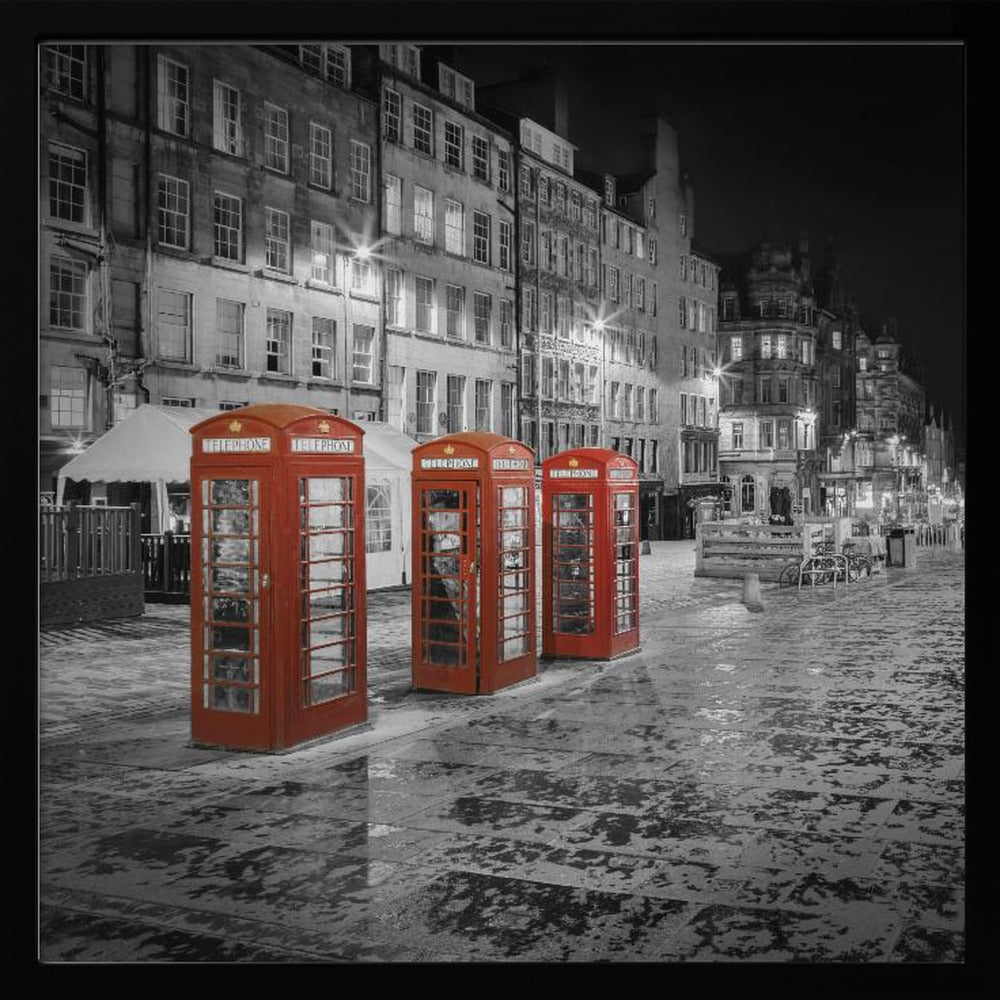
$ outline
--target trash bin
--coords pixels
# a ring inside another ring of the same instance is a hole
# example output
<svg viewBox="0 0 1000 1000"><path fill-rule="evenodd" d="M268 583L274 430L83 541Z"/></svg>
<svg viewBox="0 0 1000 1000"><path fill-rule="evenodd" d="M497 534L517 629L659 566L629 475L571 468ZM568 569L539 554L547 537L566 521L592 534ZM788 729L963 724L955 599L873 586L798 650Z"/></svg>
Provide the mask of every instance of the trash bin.
<svg viewBox="0 0 1000 1000"><path fill-rule="evenodd" d="M915 529L911 526L891 528L889 535L887 549L887 565L909 568L915 566L916 560L916 552Z"/></svg>

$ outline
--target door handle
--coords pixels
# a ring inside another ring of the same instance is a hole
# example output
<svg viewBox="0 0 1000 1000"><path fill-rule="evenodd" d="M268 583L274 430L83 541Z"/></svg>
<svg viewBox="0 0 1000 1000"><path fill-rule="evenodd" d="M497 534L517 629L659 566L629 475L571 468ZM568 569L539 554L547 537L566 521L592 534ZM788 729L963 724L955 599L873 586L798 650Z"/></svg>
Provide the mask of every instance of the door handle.
<svg viewBox="0 0 1000 1000"><path fill-rule="evenodd" d="M261 584L261 589L268 589L270 584L270 576L268 572L264 572L262 575Z"/></svg>

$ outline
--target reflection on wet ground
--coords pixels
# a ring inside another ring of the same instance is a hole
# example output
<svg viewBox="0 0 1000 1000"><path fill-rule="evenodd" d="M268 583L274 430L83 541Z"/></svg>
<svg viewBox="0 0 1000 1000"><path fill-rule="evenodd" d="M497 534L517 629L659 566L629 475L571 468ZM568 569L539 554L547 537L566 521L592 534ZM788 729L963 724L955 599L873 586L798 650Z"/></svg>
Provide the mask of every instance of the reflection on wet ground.
<svg viewBox="0 0 1000 1000"><path fill-rule="evenodd" d="M689 543L659 543L642 561L642 653L611 663L543 663L537 680L483 699L410 693L408 594L372 594L369 632L371 729L277 757L199 750L187 744L187 608L150 607L143 622L47 632L41 645L41 958L82 961L661 961L962 962L964 958L964 560L958 555L922 549L916 570L888 572L866 585L805 593L764 588L765 613L750 616L739 602L740 582L692 579Z"/></svg>

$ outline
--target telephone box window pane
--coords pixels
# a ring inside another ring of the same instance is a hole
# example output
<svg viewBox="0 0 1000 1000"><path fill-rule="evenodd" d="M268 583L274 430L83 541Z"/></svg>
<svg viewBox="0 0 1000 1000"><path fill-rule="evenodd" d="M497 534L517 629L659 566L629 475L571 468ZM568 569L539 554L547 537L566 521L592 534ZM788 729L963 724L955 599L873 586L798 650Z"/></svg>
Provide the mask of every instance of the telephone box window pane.
<svg viewBox="0 0 1000 1000"><path fill-rule="evenodd" d="M259 710L259 656L260 646L256 598L259 576L256 570L257 554L258 495L256 482L248 479L221 479L202 482L204 538L201 549L204 579L208 593L203 597L205 610L203 681L203 706L214 710L256 714Z"/></svg>
<svg viewBox="0 0 1000 1000"><path fill-rule="evenodd" d="M525 572L530 566L531 544L527 527L530 523L527 505L528 492L526 487L500 487L498 491L500 530L499 544L500 550L498 589L498 656L501 662L525 655L532 649L529 624L534 622L533 594L530 590L531 573Z"/></svg>
<svg viewBox="0 0 1000 1000"><path fill-rule="evenodd" d="M250 602L244 598L226 597L213 597L211 600L209 613L206 617L218 622L233 622L246 623L250 621Z"/></svg>
<svg viewBox="0 0 1000 1000"><path fill-rule="evenodd" d="M615 614L615 633L618 634L635 629L637 620L636 593L636 578L635 523L633 515L634 499L632 493L616 493L614 497L614 515L616 539Z"/></svg>
<svg viewBox="0 0 1000 1000"><path fill-rule="evenodd" d="M421 540L423 581L421 603L423 621L421 628L423 661L436 666L459 667L466 665L470 590L468 581L462 578L460 554L469 548L466 534L467 512L461 507L465 500L465 492L457 490L425 490L422 495L423 506Z"/></svg>
<svg viewBox="0 0 1000 1000"><path fill-rule="evenodd" d="M555 632L566 634L590 634L594 628L593 533L593 497L589 494L558 493L553 495L554 540L552 569L553 615L552 627Z"/></svg>
<svg viewBox="0 0 1000 1000"><path fill-rule="evenodd" d="M244 657L238 657L223 655L212 656L212 680L227 681L244 684L249 683L256 679L253 675L252 661Z"/></svg>

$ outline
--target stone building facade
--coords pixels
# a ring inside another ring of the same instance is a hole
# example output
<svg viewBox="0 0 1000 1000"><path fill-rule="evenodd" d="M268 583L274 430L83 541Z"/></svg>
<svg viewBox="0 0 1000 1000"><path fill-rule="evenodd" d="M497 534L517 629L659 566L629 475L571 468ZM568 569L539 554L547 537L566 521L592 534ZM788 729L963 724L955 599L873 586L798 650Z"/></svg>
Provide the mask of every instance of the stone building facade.
<svg viewBox="0 0 1000 1000"><path fill-rule="evenodd" d="M515 436L517 374L514 168L511 136L475 111L475 82L411 45L385 44L359 51L359 66L364 61L380 105L381 233L376 255L382 264L385 286L386 361L384 384L387 421L418 441L464 430L484 430Z"/></svg>
<svg viewBox="0 0 1000 1000"><path fill-rule="evenodd" d="M731 492L731 512L768 519L773 516L787 518L795 512L811 513L817 511L818 491L816 448L819 371L816 360L817 320L811 281L808 242L801 239L796 252L788 243L766 242L755 248L747 274L728 275L720 293L722 313L719 330L722 371L722 404L720 410L720 480Z"/></svg>
<svg viewBox="0 0 1000 1000"><path fill-rule="evenodd" d="M42 49L41 110L40 363L41 489L48 489L55 470L67 459L67 438L84 447L140 402L225 409L260 402L303 401L358 420L375 419L381 411L381 290L378 266L367 256L376 239L377 153L376 104L352 89L351 52L342 46L51 45Z"/></svg>

